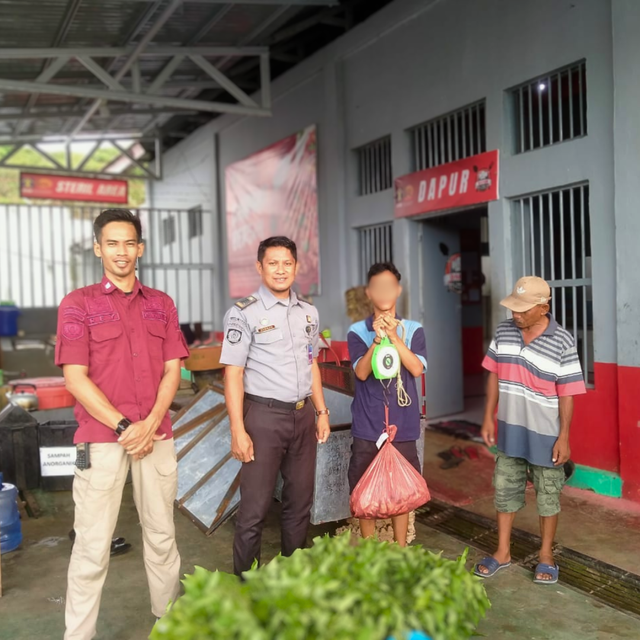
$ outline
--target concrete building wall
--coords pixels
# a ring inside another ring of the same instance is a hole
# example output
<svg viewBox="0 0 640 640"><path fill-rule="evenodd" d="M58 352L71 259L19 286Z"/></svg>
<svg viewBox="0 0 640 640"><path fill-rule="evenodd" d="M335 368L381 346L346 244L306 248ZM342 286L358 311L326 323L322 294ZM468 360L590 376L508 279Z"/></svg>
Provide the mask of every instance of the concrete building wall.
<svg viewBox="0 0 640 640"><path fill-rule="evenodd" d="M634 0L613 0L613 74L616 88L615 95L614 122L615 212L617 291L616 301L618 349L618 381L621 466L625 496L640 502L640 404L638 400L638 389L640 385L640 340L638 328L638 319L640 311L640 291L638 285L640 218L638 214L638 176L640 169L640 119L638 109L640 102L640 78L637 67L640 56L640 4Z"/></svg>
<svg viewBox="0 0 640 640"><path fill-rule="evenodd" d="M466 0L398 0L273 83L273 118L263 119L222 116L168 153L182 159L189 148L212 147L211 136L217 137L217 154L202 156L201 172L216 175L219 193L212 187L210 205L218 217L217 253L217 321L230 303L225 275L224 171L228 165L311 124L318 125L318 170L322 292L316 299L324 326L329 326L337 339L345 337L344 290L359 282L357 227L393 220L393 190L358 197L355 148L390 134L394 178L411 171L409 128L484 98L486 105L487 149L500 149L500 200L489 204L489 241L491 257L492 324L506 317L498 302L513 285L512 199L529 193L589 182L592 240L595 388L576 402L576 422L581 430L573 442L577 461L613 472L620 470L620 429L627 429L630 447L640 447L630 425L638 423L635 408L624 408L617 389L623 383L616 363L640 372L640 343L634 334L640 299L633 279L638 231L633 206L638 167L640 85L634 64L640 57L638 34L640 4L632 0L537 0L473 2ZM583 59L586 63L588 136L518 155L514 154L512 117L508 89ZM420 316L419 225L414 219L394 221L394 254L406 282L405 310L416 318ZM183 194L185 170L165 164L165 186L154 192L156 206L161 206L160 189L174 202L173 184ZM622 412L627 414L627 427L622 426Z"/></svg>
<svg viewBox="0 0 640 640"><path fill-rule="evenodd" d="M221 312L219 308L221 294L217 285L218 273L221 267L220 254L219 218L215 204L217 189L215 165L215 137L212 126L208 125L200 129L197 135L191 136L165 153L163 157L164 180L149 182L145 207L160 210L151 217L143 210L141 214L147 245L142 262L143 268L142 273L145 284L162 289L172 296L177 306L181 323L203 322L207 328L213 328ZM202 207L202 236L189 237L188 216L186 212L195 207ZM176 241L170 244L166 243L163 237L163 220L171 217L175 218ZM190 263L191 268L178 269L171 266L177 263ZM206 269L198 268L202 264L207 265Z"/></svg>
<svg viewBox="0 0 640 640"><path fill-rule="evenodd" d="M486 99L487 149L501 150L500 201L490 206L491 258L497 268L493 280L495 324L505 316L498 303L511 285L509 232L511 213L509 198L537 191L590 180L593 235L600 240L594 246L594 280L594 295L599 299L596 312L596 361L614 363L616 355L615 332L611 330L615 317L614 266L614 231L611 214L613 197L612 136L611 16L609 2L601 1L473 2L450 0L427 7L412 19L377 34L377 38L345 57L344 67L348 148L352 149L387 134L392 134L394 176L411 172L409 128L479 100ZM513 155L512 124L505 91L513 86L585 58L587 71L589 134L586 138L519 155ZM353 225L393 219L393 193L361 198L355 194L354 165L349 163L348 222ZM397 5L417 3L395 3L372 19L389 26Z"/></svg>
<svg viewBox="0 0 640 640"><path fill-rule="evenodd" d="M426 2L398 0L362 25L277 80L272 90L274 96L273 117L268 119L223 116L169 151L165 159L165 180L153 187L154 206L189 206L209 195L212 210L224 211L224 188L218 196L206 181L214 170L221 186L228 165L310 124L318 124L321 249L323 288L317 302L328 322L339 335L346 329L346 322L337 323L332 314L343 311L342 291L357 282L356 227L393 220L393 191L358 197L354 148L391 134L394 177L411 171L408 128L483 98L487 104L487 148L501 151L501 201L490 206L491 260L500 266L494 276L495 323L503 316L496 302L512 286L509 259L510 197L586 180L591 181L591 213L594 233L601 241L594 248L594 296L600 300L596 306L596 361L613 362L616 356L615 331L608 330L614 319L615 296L613 263L614 239L611 215L613 200L612 137L611 9L608 1L585 0L472 3L461 0ZM584 58L587 62L589 136L583 139L513 157L510 123L505 91L514 85ZM218 161L214 160L212 131L218 138ZM222 277L220 292L225 292L223 307L231 301L226 297L227 285ZM224 215L220 217L220 238L225 239ZM225 241L221 242L219 258L224 265ZM411 270L409 258L404 266L409 281ZM415 299L418 293L411 287L410 298ZM411 252L395 251L401 257Z"/></svg>

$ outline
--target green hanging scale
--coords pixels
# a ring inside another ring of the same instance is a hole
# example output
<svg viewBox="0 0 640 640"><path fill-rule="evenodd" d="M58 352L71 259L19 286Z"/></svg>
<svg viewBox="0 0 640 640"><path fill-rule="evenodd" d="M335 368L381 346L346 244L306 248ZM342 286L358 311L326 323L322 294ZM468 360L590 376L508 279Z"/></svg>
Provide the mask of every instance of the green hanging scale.
<svg viewBox="0 0 640 640"><path fill-rule="evenodd" d="M397 377L400 370L401 362L400 356L397 348L393 345L388 337L384 337L374 351L372 359L372 370L375 378L379 380L389 380Z"/></svg>

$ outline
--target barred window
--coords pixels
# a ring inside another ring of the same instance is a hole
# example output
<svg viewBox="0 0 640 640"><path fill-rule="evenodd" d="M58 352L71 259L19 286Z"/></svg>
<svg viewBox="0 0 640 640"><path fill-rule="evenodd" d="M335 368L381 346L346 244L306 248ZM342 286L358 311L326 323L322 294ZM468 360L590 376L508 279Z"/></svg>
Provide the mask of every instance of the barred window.
<svg viewBox="0 0 640 640"><path fill-rule="evenodd" d="M512 90L515 127L515 152L521 153L587 135L587 100L586 63L583 61L555 72L539 77Z"/></svg>
<svg viewBox="0 0 640 640"><path fill-rule="evenodd" d="M391 138L388 136L363 146L355 150L358 158L359 193L360 196L368 195L391 189L393 185L391 153Z"/></svg>
<svg viewBox="0 0 640 640"><path fill-rule="evenodd" d="M202 206L199 205L188 210L188 234L189 239L203 235L203 219Z"/></svg>
<svg viewBox="0 0 640 640"><path fill-rule="evenodd" d="M409 130L411 142L413 171L419 171L472 156L486 151L485 102L481 101L467 106L417 126Z"/></svg>
<svg viewBox="0 0 640 640"><path fill-rule="evenodd" d="M587 383L593 384L594 376L593 316L590 225L589 206L589 186L585 184L562 189L539 193L517 199L513 203L514 226L513 230L515 274L517 278L526 275L536 275L547 280L552 290L551 311L560 324L573 334Z"/></svg>
<svg viewBox="0 0 640 640"><path fill-rule="evenodd" d="M359 228L360 282L365 282L368 271L371 266L376 263L381 262L393 262L393 223L380 224Z"/></svg>
<svg viewBox="0 0 640 640"><path fill-rule="evenodd" d="M176 241L176 221L174 216L170 216L163 219L162 222L162 235L163 245L169 245Z"/></svg>

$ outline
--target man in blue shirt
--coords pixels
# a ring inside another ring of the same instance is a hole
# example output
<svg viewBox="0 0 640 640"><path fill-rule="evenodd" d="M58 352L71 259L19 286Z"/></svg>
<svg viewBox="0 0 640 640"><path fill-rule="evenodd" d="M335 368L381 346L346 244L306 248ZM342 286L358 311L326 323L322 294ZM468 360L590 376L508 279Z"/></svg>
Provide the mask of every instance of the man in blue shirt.
<svg viewBox="0 0 640 640"><path fill-rule="evenodd" d="M420 466L416 447L420 434L420 411L416 380L427 368L426 347L424 330L418 322L403 320L396 314L396 304L402 292L401 275L391 262L374 264L369 270L367 294L374 308L374 315L351 326L348 335L348 347L356 378L355 396L352 406L352 428L353 442L349 473L349 481L351 493L378 452L376 443L385 429L385 405L389 406L389 423L397 426L397 433L393 443L402 455L420 472ZM375 348L386 336L396 348L402 361L401 376L402 385L398 385L398 379L378 381L373 375L372 360ZM409 513L392 518L395 540L402 546L406 545ZM363 537L375 536L375 520L361 520L360 525Z"/></svg>

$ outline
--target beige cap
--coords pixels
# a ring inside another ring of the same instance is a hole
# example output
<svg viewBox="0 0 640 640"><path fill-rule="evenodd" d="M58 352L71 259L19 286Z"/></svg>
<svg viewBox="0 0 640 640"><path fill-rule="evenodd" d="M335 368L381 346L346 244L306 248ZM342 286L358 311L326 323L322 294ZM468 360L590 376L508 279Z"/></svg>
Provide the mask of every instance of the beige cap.
<svg viewBox="0 0 640 640"><path fill-rule="evenodd" d="M547 304L551 297L551 293L550 288L546 281L541 278L533 276L527 276L518 280L511 295L502 300L500 304L510 310L518 313L522 313L527 311L538 305Z"/></svg>

